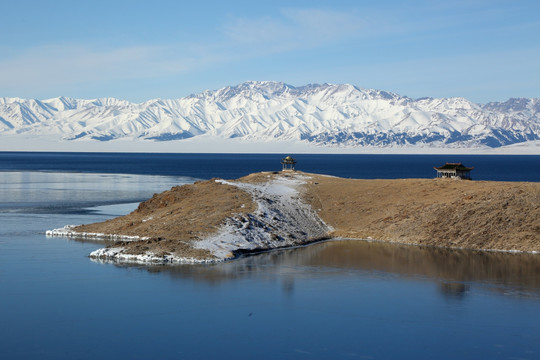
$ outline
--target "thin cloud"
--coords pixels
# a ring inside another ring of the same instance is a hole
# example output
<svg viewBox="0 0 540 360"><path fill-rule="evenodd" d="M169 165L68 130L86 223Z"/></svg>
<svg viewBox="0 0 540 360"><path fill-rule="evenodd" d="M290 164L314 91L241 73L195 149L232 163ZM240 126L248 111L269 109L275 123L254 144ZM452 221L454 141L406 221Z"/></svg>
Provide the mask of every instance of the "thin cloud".
<svg viewBox="0 0 540 360"><path fill-rule="evenodd" d="M255 19L236 18L222 27L222 42L204 41L192 44L171 44L164 46L151 46L147 45L110 48L81 44L54 44L32 48L9 58L0 59L0 77L2 81L1 87L5 89L23 89L28 87L96 83L115 80L153 78L172 76L196 70L218 63L224 64L243 59L250 59L266 55L322 46L331 42L351 36L361 28L362 21L355 16L347 13L314 9L284 9L279 18L266 17Z"/></svg>
<svg viewBox="0 0 540 360"><path fill-rule="evenodd" d="M364 28L364 21L359 16L350 13L312 9L283 9L279 18L265 17L254 19L237 18L224 26L224 33L231 43L237 46L248 46L248 49L257 48L265 48L276 52L302 49L323 46L329 43L358 36L360 30Z"/></svg>
<svg viewBox="0 0 540 360"><path fill-rule="evenodd" d="M80 45L51 45L32 48L27 50L23 53L8 59L0 60L0 78L2 78L2 87L12 87L35 86L41 84L64 84L92 82L98 82L104 80L130 78L135 76L140 77L149 77L163 75L160 64L163 60L159 55L165 52L162 48L149 46L129 47L122 47L111 49L100 49L95 47ZM189 68L187 63L184 68ZM177 71L180 66L177 64Z"/></svg>

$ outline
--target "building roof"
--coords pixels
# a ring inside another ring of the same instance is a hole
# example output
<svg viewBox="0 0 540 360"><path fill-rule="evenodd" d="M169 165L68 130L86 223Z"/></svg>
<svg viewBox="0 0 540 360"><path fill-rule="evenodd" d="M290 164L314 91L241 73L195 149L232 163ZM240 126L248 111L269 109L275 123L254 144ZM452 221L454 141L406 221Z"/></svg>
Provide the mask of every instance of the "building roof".
<svg viewBox="0 0 540 360"><path fill-rule="evenodd" d="M290 156L288 156L283 159L282 159L281 163L284 164L295 164L296 162L297 161Z"/></svg>
<svg viewBox="0 0 540 360"><path fill-rule="evenodd" d="M470 171L474 169L474 167L467 167L465 166L461 163L446 163L446 164L440 167L434 167L434 169L439 170L453 170L466 171Z"/></svg>

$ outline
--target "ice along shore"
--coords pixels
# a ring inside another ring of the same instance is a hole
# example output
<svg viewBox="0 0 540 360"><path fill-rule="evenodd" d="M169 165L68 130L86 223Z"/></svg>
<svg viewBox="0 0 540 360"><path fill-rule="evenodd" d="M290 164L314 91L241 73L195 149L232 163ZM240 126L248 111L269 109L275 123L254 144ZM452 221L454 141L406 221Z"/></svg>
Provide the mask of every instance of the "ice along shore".
<svg viewBox="0 0 540 360"><path fill-rule="evenodd" d="M143 202L132 213L100 223L66 227L46 232L51 236L87 237L113 240L114 244L90 253L91 258L128 262L211 262L232 259L240 254L301 245L327 238L350 238L453 248L484 250L540 252L540 183L472 181L445 179L419 179L373 180L347 179L295 171L291 172L265 172L252 174L236 180L215 179L188 185L174 187Z"/></svg>

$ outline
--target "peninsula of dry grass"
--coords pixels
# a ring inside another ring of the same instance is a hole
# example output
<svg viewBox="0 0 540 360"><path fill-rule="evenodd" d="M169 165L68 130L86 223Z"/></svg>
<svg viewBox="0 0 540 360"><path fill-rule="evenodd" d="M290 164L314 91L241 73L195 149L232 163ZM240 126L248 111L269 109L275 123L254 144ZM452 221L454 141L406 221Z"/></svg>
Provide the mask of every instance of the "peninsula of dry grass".
<svg viewBox="0 0 540 360"><path fill-rule="evenodd" d="M540 183L477 181L436 179L359 180L296 172L305 179L300 191L302 201L310 205L321 218L334 229L327 236L335 237L379 240L389 242L456 248L494 250L540 251ZM193 243L217 232L227 218L251 213L257 210L251 195L237 187L210 180L189 185L175 187L144 202L131 214L100 223L79 226L73 229L77 232L134 235L151 239L121 244L132 254L149 252L196 258L212 258L206 250L192 248ZM256 173L235 181L253 183L262 183L280 176L292 176L282 173Z"/></svg>

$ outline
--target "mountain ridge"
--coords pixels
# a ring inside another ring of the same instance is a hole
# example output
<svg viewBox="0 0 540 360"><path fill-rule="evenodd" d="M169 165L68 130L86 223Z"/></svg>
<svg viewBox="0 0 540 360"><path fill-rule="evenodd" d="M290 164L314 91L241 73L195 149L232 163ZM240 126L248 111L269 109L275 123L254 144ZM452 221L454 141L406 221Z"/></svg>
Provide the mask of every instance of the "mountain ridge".
<svg viewBox="0 0 540 360"><path fill-rule="evenodd" d="M323 146L366 147L412 146L451 147L456 148L479 147L494 148L531 141L540 140L540 98L512 98L505 101L476 104L462 97L442 98L427 97L414 99L387 91L360 88L350 84L312 84L296 87L281 82L263 81L248 81L241 84L203 92L176 99L154 99L139 103L114 98L78 99L63 96L43 100L0 97L0 135L36 137L45 136L65 141L86 140L108 141L118 139L128 139L160 142L193 138L203 135L216 138L266 142L276 140L294 141Z"/></svg>

